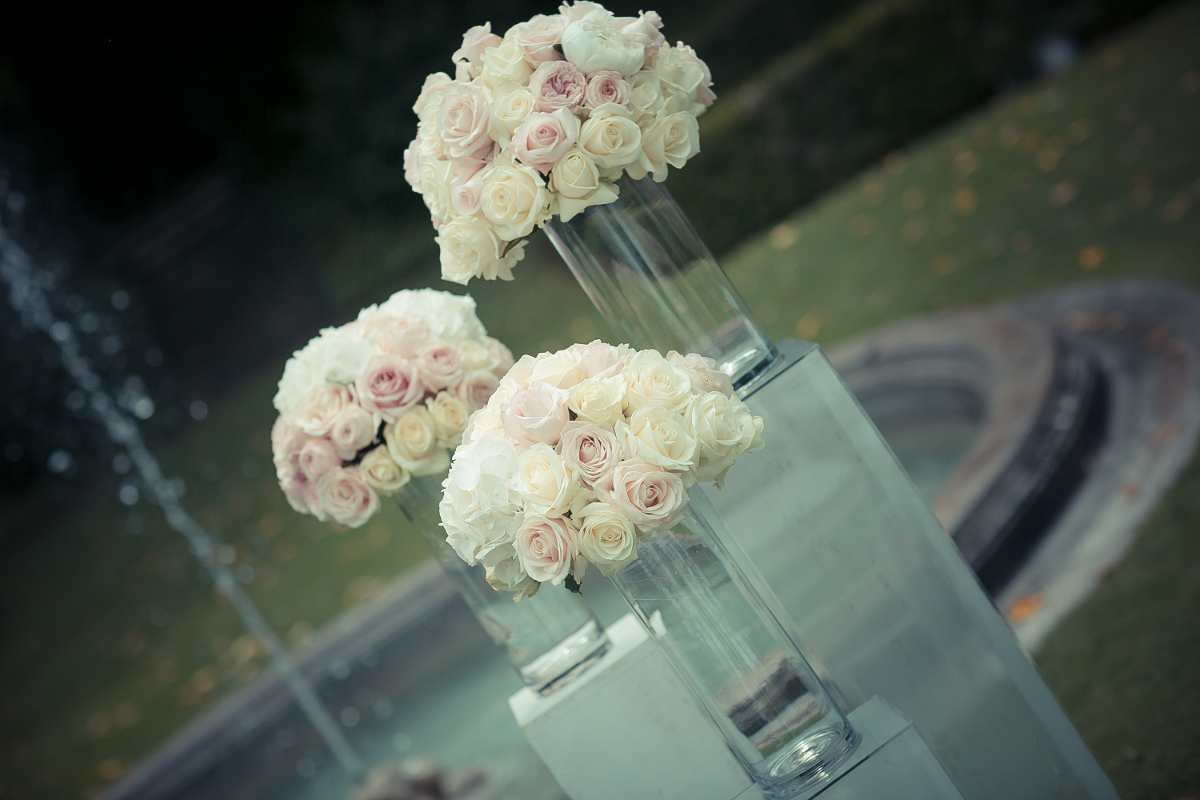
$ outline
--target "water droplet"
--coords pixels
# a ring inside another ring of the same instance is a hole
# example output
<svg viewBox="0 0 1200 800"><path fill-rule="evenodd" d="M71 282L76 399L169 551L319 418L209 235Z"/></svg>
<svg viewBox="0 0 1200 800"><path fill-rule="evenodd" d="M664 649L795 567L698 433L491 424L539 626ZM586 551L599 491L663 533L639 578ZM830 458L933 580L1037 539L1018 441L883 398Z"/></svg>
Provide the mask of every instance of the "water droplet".
<svg viewBox="0 0 1200 800"><path fill-rule="evenodd" d="M101 352L107 356L113 356L120 352L122 346L121 337L116 334L111 334L104 337L100 345Z"/></svg>
<svg viewBox="0 0 1200 800"><path fill-rule="evenodd" d="M63 474L73 465L73 459L68 451L60 449L53 452L48 460L47 467L50 471L56 474Z"/></svg>
<svg viewBox="0 0 1200 800"><path fill-rule="evenodd" d="M132 484L126 483L120 489L118 495L120 501L127 506L132 506L138 502L139 494L137 487Z"/></svg>
<svg viewBox="0 0 1200 800"><path fill-rule="evenodd" d="M235 546L228 544L223 544L217 551L217 558L218 562L225 566L232 564L237 558L237 552Z"/></svg>
<svg viewBox="0 0 1200 800"><path fill-rule="evenodd" d="M63 321L59 321L50 326L49 333L51 338L58 342L65 342L71 335L71 326L67 323Z"/></svg>
<svg viewBox="0 0 1200 800"><path fill-rule="evenodd" d="M388 720L392 715L394 710L392 704L388 698L379 698L373 705L373 713L376 718L380 720Z"/></svg>
<svg viewBox="0 0 1200 800"><path fill-rule="evenodd" d="M207 406L202 400L196 400L191 403L189 407L189 412L192 418L196 420L203 420L207 416L208 410Z"/></svg>
<svg viewBox="0 0 1200 800"><path fill-rule="evenodd" d="M88 334L94 333L99 329L100 323L99 317L95 314L90 312L82 315L79 320L79 327L82 332Z"/></svg>
<svg viewBox="0 0 1200 800"><path fill-rule="evenodd" d="M65 401L68 408L75 412L81 412L86 406L86 398L82 391L75 390L67 394Z"/></svg>
<svg viewBox="0 0 1200 800"><path fill-rule="evenodd" d="M145 362L150 367L155 368L161 365L163 360L163 355L161 349L152 346L151 348L147 349L144 355Z"/></svg>
<svg viewBox="0 0 1200 800"><path fill-rule="evenodd" d="M330 673L336 680L344 680L349 677L351 670L350 664L346 660L339 659L330 666Z"/></svg>
<svg viewBox="0 0 1200 800"><path fill-rule="evenodd" d="M394 750L398 753L404 753L410 750L413 744L412 737L405 733L401 732L393 735L391 739L391 743Z"/></svg>
<svg viewBox="0 0 1200 800"><path fill-rule="evenodd" d="M181 477L175 477L169 481L170 490L174 498L178 500L183 497L186 491L186 481Z"/></svg>
<svg viewBox="0 0 1200 800"><path fill-rule="evenodd" d="M143 420L149 419L153 415L155 408L153 401L147 397L143 397L134 402L132 410L135 416Z"/></svg>
<svg viewBox="0 0 1200 800"><path fill-rule="evenodd" d="M128 473L132 467L132 463L127 455L121 453L114 456L112 463L112 468L117 474L124 475Z"/></svg>
<svg viewBox="0 0 1200 800"><path fill-rule="evenodd" d="M117 290L110 296L110 302L113 308L119 311L126 310L130 304L130 295L124 290Z"/></svg>
<svg viewBox="0 0 1200 800"><path fill-rule="evenodd" d="M81 295L77 294L73 294L68 296L65 302L66 308L72 313L78 314L84 310L85 306L85 302Z"/></svg>
<svg viewBox="0 0 1200 800"><path fill-rule="evenodd" d="M126 532L133 535L139 535L144 529L144 519L139 515L131 515L126 519L125 526Z"/></svg>
<svg viewBox="0 0 1200 800"><path fill-rule="evenodd" d="M315 763L310 759L302 759L296 763L296 769L299 776L305 779L310 779L314 777L317 771Z"/></svg>
<svg viewBox="0 0 1200 800"><path fill-rule="evenodd" d="M248 585L252 583L255 577L255 569L248 564L242 564L235 572L235 576L239 582L245 585Z"/></svg>
<svg viewBox="0 0 1200 800"><path fill-rule="evenodd" d="M353 728L360 722L360 715L357 709L353 707L345 707L340 714L340 718L343 725L348 728Z"/></svg>

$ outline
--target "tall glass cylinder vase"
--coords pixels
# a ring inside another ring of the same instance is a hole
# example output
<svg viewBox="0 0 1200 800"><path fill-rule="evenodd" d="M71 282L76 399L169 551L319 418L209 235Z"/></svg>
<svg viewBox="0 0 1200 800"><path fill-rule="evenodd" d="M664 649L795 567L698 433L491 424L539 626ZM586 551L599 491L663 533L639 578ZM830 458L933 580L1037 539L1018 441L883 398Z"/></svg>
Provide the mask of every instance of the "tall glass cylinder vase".
<svg viewBox="0 0 1200 800"><path fill-rule="evenodd" d="M760 590L762 583L751 579L753 568L723 527L704 494L693 490L680 522L669 529L645 532L638 546L638 558L612 577L615 585L664 650L675 669L718 726L732 749L768 798L788 798L826 779L855 746L859 738L768 606Z"/></svg>
<svg viewBox="0 0 1200 800"><path fill-rule="evenodd" d="M590 207L566 222L554 217L543 228L593 303L613 328L620 340L637 346L700 354L714 359L740 389L767 370L775 357L775 347L664 186L648 178L634 180L626 176L618 181L619 197L613 203Z"/></svg>
<svg viewBox="0 0 1200 800"><path fill-rule="evenodd" d="M607 635L582 597L561 587L546 586L531 597L515 603L511 593L495 591L487 582L483 565L469 566L449 546L439 524L438 504L442 496L443 474L414 478L395 497L398 506L409 519L496 645L505 655L525 684L540 694L550 694L578 676L603 655L608 646Z"/></svg>

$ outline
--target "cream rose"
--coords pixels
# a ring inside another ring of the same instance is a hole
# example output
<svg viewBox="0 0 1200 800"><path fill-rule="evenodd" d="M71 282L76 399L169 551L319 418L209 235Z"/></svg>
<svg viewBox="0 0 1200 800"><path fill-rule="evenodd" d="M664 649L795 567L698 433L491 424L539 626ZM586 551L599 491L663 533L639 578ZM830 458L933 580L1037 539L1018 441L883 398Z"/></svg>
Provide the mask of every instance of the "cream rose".
<svg viewBox="0 0 1200 800"><path fill-rule="evenodd" d="M408 410L395 422L384 427L384 436L389 454L396 463L408 470L416 477L435 474L446 468L450 460L446 448L438 444L438 437L432 414L422 405Z"/></svg>
<svg viewBox="0 0 1200 800"><path fill-rule="evenodd" d="M572 497L577 487L577 482L560 456L548 444L536 443L519 455L515 484L523 499L527 510L543 516L556 517L563 516L568 511Z"/></svg>
<svg viewBox="0 0 1200 800"><path fill-rule="evenodd" d="M640 122L645 118L651 118L657 116L665 108L665 99L662 92L661 82L657 75L651 70L642 70L629 79L631 95L629 105L635 119Z"/></svg>
<svg viewBox="0 0 1200 800"><path fill-rule="evenodd" d="M510 29L506 36L513 37L529 62L536 63L560 60L563 55L555 48L561 41L566 21L561 15L548 16L539 14L527 22L519 24Z"/></svg>
<svg viewBox="0 0 1200 800"><path fill-rule="evenodd" d="M487 222L468 217L460 217L449 222L441 227L435 240L440 248L441 275L444 280L466 285L471 277L481 277L489 273L502 258L504 243L496 233L494 226Z"/></svg>
<svg viewBox="0 0 1200 800"><path fill-rule="evenodd" d="M694 52L685 54L680 50L664 44L659 50L652 69L662 83L663 94L666 99L666 112L671 113L685 112L695 114L693 107L697 93L704 79L704 69ZM702 112L705 106L701 105L698 110Z"/></svg>
<svg viewBox="0 0 1200 800"><path fill-rule="evenodd" d="M674 350L667 353L667 359L670 364L688 376L693 394L700 395L710 392L719 392L728 397L733 397L734 391L729 376L720 371L715 360L694 353L683 356Z"/></svg>
<svg viewBox="0 0 1200 800"><path fill-rule="evenodd" d="M567 349L579 354L585 378L611 377L619 374L633 351L628 345L623 344L616 346L611 345L597 339L588 344L576 344Z"/></svg>
<svg viewBox="0 0 1200 800"><path fill-rule="evenodd" d="M643 132L642 137L643 154L655 181L660 182L665 181L668 173L668 165L677 168L682 168L690 158L699 153L699 131L697 118L686 111L655 119Z"/></svg>
<svg viewBox="0 0 1200 800"><path fill-rule="evenodd" d="M541 382L545 382L557 388L564 389L569 389L580 381L582 376L581 369L581 361L578 354L565 350L552 354L547 353L540 355L529 372L526 380L531 385Z"/></svg>
<svg viewBox="0 0 1200 800"><path fill-rule="evenodd" d="M422 122L432 119L435 113L442 94L452 80L448 74L439 72L428 75L425 80L417 100L413 106L413 111Z"/></svg>
<svg viewBox="0 0 1200 800"><path fill-rule="evenodd" d="M689 421L697 442L696 475L699 481L713 480L718 488L722 488L727 471L741 455L761 449L765 445L761 435L764 420L754 416L740 399L726 396L718 392L710 392L696 398L687 412Z"/></svg>
<svg viewBox="0 0 1200 800"><path fill-rule="evenodd" d="M594 160L581 148L576 146L564 154L554 166L549 178L549 187L553 193L554 210L563 222L568 221L588 207L610 203L616 200L618 195L615 185L602 179Z"/></svg>
<svg viewBox="0 0 1200 800"><path fill-rule="evenodd" d="M432 217L445 221L452 215L453 210L449 182L451 163L447 160L430 157L423 155L420 160L418 169L420 174L423 200Z"/></svg>
<svg viewBox="0 0 1200 800"><path fill-rule="evenodd" d="M626 455L631 458L640 459L668 471L679 473L690 473L695 465L697 444L687 421L680 413L664 408L645 406L635 410L627 423L617 422L615 428L616 434Z"/></svg>
<svg viewBox="0 0 1200 800"><path fill-rule="evenodd" d="M569 390L568 406L578 419L598 424L612 424L624 419L623 409L625 404L626 383L622 375L618 374L611 377L590 378L581 382Z"/></svg>
<svg viewBox="0 0 1200 800"><path fill-rule="evenodd" d="M660 46L665 42L665 37L659 32L663 25L661 17L655 12L641 12L637 18L623 18L617 20L618 29L629 39L642 45L647 60L656 54Z"/></svg>
<svg viewBox="0 0 1200 800"><path fill-rule="evenodd" d="M612 427L586 422L573 421L564 426L558 447L563 463L576 476L582 485L590 487L604 480L621 461L622 449Z"/></svg>
<svg viewBox="0 0 1200 800"><path fill-rule="evenodd" d="M464 402L454 395L446 391L440 391L437 396L427 401L427 407L432 417L435 431L439 445L452 449L457 447L460 443L470 415L470 410Z"/></svg>
<svg viewBox="0 0 1200 800"><path fill-rule="evenodd" d="M563 583L578 553L575 535L567 521L562 518L551 518L535 515L526 515L516 534L514 545L522 566L527 574L536 581L559 585Z"/></svg>
<svg viewBox="0 0 1200 800"><path fill-rule="evenodd" d="M391 495L401 490L411 479L411 473L396 463L390 456L386 447L382 446L373 449L365 455L359 465L359 469L364 482L382 495Z"/></svg>
<svg viewBox="0 0 1200 800"><path fill-rule="evenodd" d="M533 71L526 60L524 51L514 38L506 38L498 45L484 50L480 58L482 66L481 75L484 83L493 87L505 81L510 81L525 85Z"/></svg>
<svg viewBox="0 0 1200 800"><path fill-rule="evenodd" d="M447 154L452 158L489 158L494 144L488 134L490 115L490 103L482 90L472 85L455 82L446 87L436 114L437 134L445 144Z"/></svg>
<svg viewBox="0 0 1200 800"><path fill-rule="evenodd" d="M502 42L501 37L490 32L490 21L481 26L472 27L464 34L462 46L452 56L453 62L467 62L470 66L473 73L477 74L481 65L480 58L486 48L498 46Z"/></svg>
<svg viewBox="0 0 1200 800"><path fill-rule="evenodd" d="M606 576L612 576L637 558L637 533L635 527L618 508L603 502L594 502L582 507L577 538L580 555L595 566Z"/></svg>
<svg viewBox="0 0 1200 800"><path fill-rule="evenodd" d="M689 499L681 477L650 464L634 460L627 460L618 465L604 482L595 488L603 501L616 507L631 523L647 531L669 527L677 521Z"/></svg>
<svg viewBox="0 0 1200 800"><path fill-rule="evenodd" d="M607 169L620 169L639 160L642 148L642 132L625 107L614 104L607 104L593 109L590 118L582 125L579 136L579 145L595 163L599 167Z"/></svg>
<svg viewBox="0 0 1200 800"><path fill-rule="evenodd" d="M345 407L335 419L330 431L329 436L337 451L339 457L344 461L353 460L357 452L373 443L379 427L379 418L356 404L350 404Z"/></svg>
<svg viewBox="0 0 1200 800"><path fill-rule="evenodd" d="M544 181L535 169L517 164L509 166L499 166L492 169L485 180L481 202L481 210L487 220L495 226L495 233L501 240L512 241L528 235L547 218L549 197Z"/></svg>
<svg viewBox="0 0 1200 800"><path fill-rule="evenodd" d="M496 363L494 370L497 377L501 377L509 371L514 365L514 358L512 353L509 348L497 339L490 337L484 337L490 353L493 357Z"/></svg>
<svg viewBox="0 0 1200 800"><path fill-rule="evenodd" d="M339 384L322 382L312 388L295 411L295 423L299 429L309 436L320 437L326 435L332 427L335 420L345 407L355 402L349 388Z"/></svg>
<svg viewBox="0 0 1200 800"><path fill-rule="evenodd" d="M494 590L516 592L520 591L529 581L529 577L522 566L513 544L507 543L493 548L480 558L480 562L485 566L487 582Z"/></svg>
<svg viewBox="0 0 1200 800"><path fill-rule="evenodd" d="M691 397L691 382L687 375L673 366L659 353L653 350L643 350L631 357L622 370L622 375L627 383L626 399L631 411L646 406L660 407L679 412L683 412Z"/></svg>
<svg viewBox="0 0 1200 800"><path fill-rule="evenodd" d="M320 506L333 520L345 526L355 528L359 527L379 510L379 498L375 491L364 482L357 466L329 470L320 480L317 486L317 495Z"/></svg>

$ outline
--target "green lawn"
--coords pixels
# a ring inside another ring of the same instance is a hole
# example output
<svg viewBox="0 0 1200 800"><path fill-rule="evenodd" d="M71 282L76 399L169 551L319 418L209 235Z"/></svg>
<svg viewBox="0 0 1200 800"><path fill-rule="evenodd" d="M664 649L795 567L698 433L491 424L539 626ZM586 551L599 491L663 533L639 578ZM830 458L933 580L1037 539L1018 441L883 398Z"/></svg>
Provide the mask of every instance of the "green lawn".
<svg viewBox="0 0 1200 800"><path fill-rule="evenodd" d="M1200 289L1200 3L1177 6L1088 58L1074 71L1003 100L898 154L727 254L722 262L772 335L830 342L902 317L948 308L995 303L1082 280L1128 276L1168 279ZM128 509L117 501L114 482L87 499L69 523L79 535L53 536L20 552L0 590L11 637L0 670L0 704L6 724L0 736L0 798L79 798L103 786L205 709L252 678L264 662L254 642L243 636L236 617L201 578L182 541L144 501ZM1038 655L1046 674L1127 800L1200 795L1200 522L1200 464L1193 464L1146 527L1131 554L1096 595L1049 639ZM287 507L270 474L268 431L274 415L270 400L282 363L220 402L163 456L165 469L187 481L184 502L203 524L220 531L229 560L280 635L295 643L423 557L423 547L393 507L359 531L345 531L301 517ZM514 283L472 284L485 324L517 352L554 348L607 333L583 294L540 237ZM403 285L440 285L431 269L386 287L346 285L345 298L368 303ZM402 252L411 231L361 241L360 247ZM364 256L347 249L330 266L342 270Z"/></svg>

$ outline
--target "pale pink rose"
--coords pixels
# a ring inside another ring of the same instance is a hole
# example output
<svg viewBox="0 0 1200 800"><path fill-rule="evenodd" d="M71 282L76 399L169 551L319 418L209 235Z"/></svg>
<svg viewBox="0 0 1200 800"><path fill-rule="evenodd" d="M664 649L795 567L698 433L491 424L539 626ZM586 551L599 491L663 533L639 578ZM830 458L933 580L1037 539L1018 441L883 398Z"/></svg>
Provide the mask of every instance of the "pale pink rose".
<svg viewBox="0 0 1200 800"><path fill-rule="evenodd" d="M420 381L417 368L412 362L399 356L384 353L370 358L356 384L360 404L368 411L378 412L386 422L394 422L407 410L422 400L426 391Z"/></svg>
<svg viewBox="0 0 1200 800"><path fill-rule="evenodd" d="M586 345L580 344L573 345L568 349L577 352L580 357L582 376L586 378L604 378L611 377L619 373L628 360L629 350L627 346L616 347L597 339Z"/></svg>
<svg viewBox="0 0 1200 800"><path fill-rule="evenodd" d="M499 386L499 381L493 372L484 370L476 370L465 373L460 383L453 390L456 397L466 404L469 409L473 411L483 408Z"/></svg>
<svg viewBox="0 0 1200 800"><path fill-rule="evenodd" d="M436 339L418 356L416 363L420 381L430 391L435 392L457 383L462 379L463 368L457 352L451 344L442 340Z"/></svg>
<svg viewBox="0 0 1200 800"><path fill-rule="evenodd" d="M535 63L559 60L563 57L554 46L560 43L566 20L560 15L547 16L539 14L527 22L516 25L509 33L514 36L518 45L524 52L526 60Z"/></svg>
<svg viewBox="0 0 1200 800"><path fill-rule="evenodd" d="M294 478L281 482L280 486L289 505L296 511L303 514L313 514L308 501L308 489L310 484L302 473L298 472Z"/></svg>
<svg viewBox="0 0 1200 800"><path fill-rule="evenodd" d="M628 82L617 72L612 70L601 70L596 72L589 78L584 97L584 105L589 108L594 108L607 103L613 103L621 105L627 105L631 97L631 88Z"/></svg>
<svg viewBox="0 0 1200 800"><path fill-rule="evenodd" d="M325 437L310 439L302 448L299 455L299 465L302 472L307 479L311 481L317 480L334 468L341 466L342 462L339 458L334 443Z"/></svg>
<svg viewBox="0 0 1200 800"><path fill-rule="evenodd" d="M583 104L588 81L579 68L567 61L547 61L540 64L530 77L529 88L533 95L535 111L550 112L560 109L572 109Z"/></svg>
<svg viewBox="0 0 1200 800"><path fill-rule="evenodd" d="M535 515L527 515L517 532L514 544L521 565L530 577L540 582L549 582L554 585L561 585L578 555L578 548L574 532L566 520L560 517L549 518Z"/></svg>
<svg viewBox="0 0 1200 800"><path fill-rule="evenodd" d="M420 165L421 145L419 137L416 137L404 151L403 156L404 173L406 182L419 194L421 193L421 180Z"/></svg>
<svg viewBox="0 0 1200 800"><path fill-rule="evenodd" d="M413 361L422 351L428 347L433 338L428 326L423 320L387 316L386 320L368 327L368 336L383 353L395 355Z"/></svg>
<svg viewBox="0 0 1200 800"><path fill-rule="evenodd" d="M313 387L295 410L295 424L307 435L317 437L326 435L332 426L334 420L344 407L355 402L350 389L347 386L326 382Z"/></svg>
<svg viewBox="0 0 1200 800"><path fill-rule="evenodd" d="M595 487L602 500L618 508L635 525L646 530L655 530L669 527L677 521L689 500L681 476L663 471L654 465L634 459L620 463L603 482Z"/></svg>
<svg viewBox="0 0 1200 800"><path fill-rule="evenodd" d="M276 469L277 478L282 482L293 479L299 468L298 459L302 447L309 437L300 430L293 422L290 414L282 414L277 419L272 428L271 435L273 462Z"/></svg>
<svg viewBox="0 0 1200 800"><path fill-rule="evenodd" d="M363 479L357 467L338 468L331 470L322 477L318 484L318 496L321 508L335 521L345 526L355 528L359 527L378 511L380 503L378 495Z"/></svg>
<svg viewBox="0 0 1200 800"><path fill-rule="evenodd" d="M487 171L487 162L475 159L467 159L473 167L459 171L451 180L450 189L450 196L451 204L456 213L465 216L473 216L479 213L484 179Z"/></svg>
<svg viewBox="0 0 1200 800"><path fill-rule="evenodd" d="M486 48L497 46L502 42L501 37L490 32L490 22L470 28L464 35L462 46L451 56L454 62L467 62L476 73L480 66L480 57Z"/></svg>
<svg viewBox="0 0 1200 800"><path fill-rule="evenodd" d="M531 355L525 354L511 366L502 377L501 385L511 384L517 389L525 387L537 361L537 357Z"/></svg>
<svg viewBox="0 0 1200 800"><path fill-rule="evenodd" d="M428 108L432 109L431 102L436 96L440 95L451 82L451 78L445 73L440 72L427 75L417 100L414 104L413 110L421 119L425 119L423 113Z"/></svg>
<svg viewBox="0 0 1200 800"><path fill-rule="evenodd" d="M567 109L561 108L551 113L532 112L515 130L510 146L513 156L522 163L536 169L544 175L549 173L555 164L574 144L578 137L580 128L579 120Z"/></svg>
<svg viewBox="0 0 1200 800"><path fill-rule="evenodd" d="M640 16L635 18L617 18L616 23L619 30L630 40L643 45L646 59L653 55L665 41L665 37L660 33L663 23L661 18L655 11L649 12L640 12Z"/></svg>
<svg viewBox="0 0 1200 800"><path fill-rule="evenodd" d="M693 394L700 395L714 391L719 392L730 398L734 392L729 376L719 370L715 360L694 353L683 356L674 350L667 353L667 362L688 376Z"/></svg>
<svg viewBox="0 0 1200 800"><path fill-rule="evenodd" d="M497 363L494 372L498 377L503 377L515 365L513 355L509 348L499 341L490 337L485 338L489 353Z"/></svg>
<svg viewBox="0 0 1200 800"><path fill-rule="evenodd" d="M446 152L452 159L465 158L489 158L494 144L488 133L490 103L482 90L474 85L454 83L446 88L436 114L437 133L445 144Z"/></svg>
<svg viewBox="0 0 1200 800"><path fill-rule="evenodd" d="M612 427L608 425L597 425L589 422L571 421L564 426L558 448L563 461L578 477L582 484L591 487L607 478L621 461L621 449Z"/></svg>
<svg viewBox="0 0 1200 800"><path fill-rule="evenodd" d="M330 432L329 437L336 449L339 458L343 461L353 460L357 453L375 441L379 426L379 421L377 417L356 404L346 406L335 420Z"/></svg>
<svg viewBox="0 0 1200 800"><path fill-rule="evenodd" d="M544 382L517 391L501 414L505 430L519 448L540 442L553 446L557 444L563 428L569 420L567 404L569 396L568 392Z"/></svg>
<svg viewBox="0 0 1200 800"><path fill-rule="evenodd" d="M319 492L319 481L307 481L303 484L304 502L309 510L308 512L322 522L330 520L331 518L328 512L322 505Z"/></svg>

